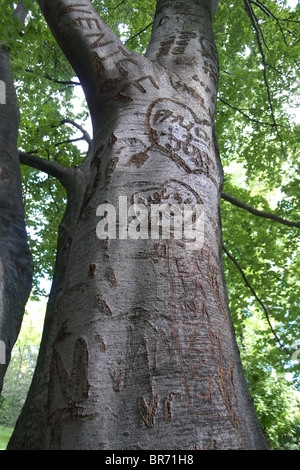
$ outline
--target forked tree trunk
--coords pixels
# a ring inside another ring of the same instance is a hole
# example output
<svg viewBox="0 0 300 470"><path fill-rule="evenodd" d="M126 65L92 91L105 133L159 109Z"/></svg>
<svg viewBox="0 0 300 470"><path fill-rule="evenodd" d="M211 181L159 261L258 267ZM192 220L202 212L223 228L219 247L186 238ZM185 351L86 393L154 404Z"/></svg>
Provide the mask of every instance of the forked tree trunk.
<svg viewBox="0 0 300 470"><path fill-rule="evenodd" d="M246 384L228 307L222 261L220 209L219 205L223 176L214 131L214 120L218 80L218 61L212 27L212 0L175 1L158 0L151 41L145 57L129 52L99 17L88 0L39 0L40 5L50 27L84 87L94 126L94 138L90 179L74 234L62 292L56 309L57 325L51 348L51 365L44 373L49 380L47 402L39 409L44 419L39 444L28 438L30 431L17 426L9 448L34 448L57 449L263 449L265 443ZM138 213L131 212L128 221L130 229L126 236L123 225L125 200L128 207L135 203L149 210L152 205L172 204L181 210L187 206L202 207L204 216L204 239L196 238L196 245L184 237L153 239L153 213L147 237L134 226ZM101 239L100 214L110 216L112 206L118 211L116 233L112 230L109 239ZM30 406L24 406L22 422L30 419ZM118 213L120 198L123 205Z"/></svg>

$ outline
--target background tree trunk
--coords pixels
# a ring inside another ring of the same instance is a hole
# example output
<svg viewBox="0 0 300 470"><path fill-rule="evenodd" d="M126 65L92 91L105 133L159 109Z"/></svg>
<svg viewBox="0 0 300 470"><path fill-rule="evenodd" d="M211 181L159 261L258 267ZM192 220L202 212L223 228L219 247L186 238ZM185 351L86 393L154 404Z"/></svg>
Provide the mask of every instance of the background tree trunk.
<svg viewBox="0 0 300 470"><path fill-rule="evenodd" d="M127 50L102 21L87 1L77 5L70 1L54 0L50 2L39 0L41 7L51 29L83 84L93 121L94 133L90 178L74 233L62 291L56 309L56 322L49 375L46 430L41 447L48 449L265 449L265 444L245 381L227 301L222 261L221 228L219 204L223 177L214 131L214 119L218 79L218 59L213 36L210 1L201 0L187 2L158 0L152 36L146 56L142 57ZM202 204L204 209L204 244L192 250L189 240L112 238L100 241L95 230L100 219L95 215L99 204L109 203L118 208L120 196L126 197L128 205L138 203L149 209L151 204ZM23 421L31 410L24 407ZM22 438L17 426L14 439Z"/></svg>
<svg viewBox="0 0 300 470"><path fill-rule="evenodd" d="M1 392L5 373L10 360L11 351L19 333L26 303L30 293L32 278L32 261L28 246L24 218L20 167L17 146L19 123L19 109L13 79L11 74L9 53L4 47L0 47L0 80L5 86L0 106L0 340L4 342L6 351L5 364L0 364L0 392Z"/></svg>

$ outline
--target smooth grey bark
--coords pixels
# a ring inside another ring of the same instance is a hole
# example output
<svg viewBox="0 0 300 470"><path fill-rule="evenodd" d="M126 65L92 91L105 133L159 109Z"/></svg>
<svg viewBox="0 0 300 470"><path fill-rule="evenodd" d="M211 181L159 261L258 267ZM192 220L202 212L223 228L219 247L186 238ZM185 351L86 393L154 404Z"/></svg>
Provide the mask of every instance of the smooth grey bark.
<svg viewBox="0 0 300 470"><path fill-rule="evenodd" d="M60 319L58 307L62 291L66 269L72 245L75 227L79 216L89 176L90 152L81 166L67 169L58 165L30 155L20 155L21 160L24 164L35 167L58 178L63 184L67 192L67 204L65 212L59 227L56 258L53 280L46 311L44 327L37 363L31 385L25 404L17 422L9 443L6 449L24 449L35 450L42 449L44 444L44 438L47 426L47 409L49 378L53 343L55 339L57 324Z"/></svg>
<svg viewBox="0 0 300 470"><path fill-rule="evenodd" d="M16 429L9 448L78 449L262 449L266 446L246 383L231 321L223 272L220 211L219 207L223 176L214 129L214 120L218 82L218 59L212 28L212 1L194 0L188 2L158 0L151 40L145 58L130 52L104 23L87 0L77 3L72 0L39 0L39 4L52 31L83 85L91 113L94 130L89 182L74 231L60 295L55 308L55 331L51 328L51 364L45 372L48 392L46 418L43 407L39 441L23 425ZM106 202L118 208L119 196L126 197L128 204L138 203L148 210L151 204L204 205L204 244L192 250L187 239L140 239L111 237L101 241L95 232L99 222L97 208ZM38 386L30 406L24 406L23 423L30 417L30 410L39 408Z"/></svg>
<svg viewBox="0 0 300 470"><path fill-rule="evenodd" d="M0 105L0 340L4 342L6 351L5 364L0 364L0 393L2 389L4 376L11 357L11 352L18 335L20 329L26 303L30 293L33 267L28 245L24 216L19 158L17 148L17 141L20 116L17 98L11 73L9 53L2 45L0 51L0 79L5 85L5 96Z"/></svg>

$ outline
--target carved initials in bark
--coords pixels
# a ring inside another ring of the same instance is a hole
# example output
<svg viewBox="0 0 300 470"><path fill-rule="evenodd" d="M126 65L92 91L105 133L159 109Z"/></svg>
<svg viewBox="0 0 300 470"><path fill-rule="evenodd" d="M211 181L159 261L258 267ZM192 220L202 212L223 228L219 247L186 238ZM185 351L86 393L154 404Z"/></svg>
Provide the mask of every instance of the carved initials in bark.
<svg viewBox="0 0 300 470"><path fill-rule="evenodd" d="M88 353L86 341L82 338L78 338L75 345L71 377L67 372L60 356L54 348L51 362L50 371L49 389L48 394L48 421L50 434L47 440L50 449L60 449L61 445L62 423L68 421L87 420L91 420L98 416L98 413L85 413L84 407L79 404L88 398L89 386L87 373L88 367ZM61 392L66 405L53 410L54 395L55 391L57 393ZM57 389L57 380L58 378L59 389Z"/></svg>
<svg viewBox="0 0 300 470"><path fill-rule="evenodd" d="M179 393L172 393L168 394L164 402L164 411L165 421L170 422L172 418L172 401L176 398L181 398L181 394Z"/></svg>
<svg viewBox="0 0 300 470"><path fill-rule="evenodd" d="M53 389L56 376L58 379L62 394L66 401L71 405L73 405L87 398L89 387L87 375L88 361L88 352L86 343L83 338L79 338L76 342L73 359L73 363L71 377L68 375L60 356L56 350L54 349L51 364L51 369L49 391L50 407Z"/></svg>
<svg viewBox="0 0 300 470"><path fill-rule="evenodd" d="M158 397L157 395L152 397L149 406L147 406L145 401L143 397L139 397L138 400L138 404L139 408L142 418L148 427L154 427L154 421L157 410L158 402Z"/></svg>
<svg viewBox="0 0 300 470"><path fill-rule="evenodd" d="M147 151L153 148L157 148L170 158L181 168L187 173L202 174L209 178L218 190L219 186L212 173L215 171L215 164L209 155L210 151L210 139L203 127L210 123L206 120L200 120L191 109L185 104L177 100L169 98L159 98L150 105L146 113L146 125L152 145L145 150L144 154L147 155Z"/></svg>

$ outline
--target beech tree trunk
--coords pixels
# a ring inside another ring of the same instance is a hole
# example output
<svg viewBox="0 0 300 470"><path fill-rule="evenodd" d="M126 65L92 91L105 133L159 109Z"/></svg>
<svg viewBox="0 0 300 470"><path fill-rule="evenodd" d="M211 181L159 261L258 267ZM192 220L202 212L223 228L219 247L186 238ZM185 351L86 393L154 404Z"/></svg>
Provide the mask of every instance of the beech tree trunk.
<svg viewBox="0 0 300 470"><path fill-rule="evenodd" d="M82 83L90 109L94 132L89 181L72 233L70 250L60 278L63 283L55 303L55 321L51 319L51 334L44 334L41 350L47 349L47 361L41 353L30 393L8 448L75 449L164 449L262 449L266 447L244 376L228 306L222 261L220 204L223 176L214 128L218 79L218 59L212 27L212 15L218 3L208 0L172 1L158 0L151 41L144 57L128 50L104 23L87 0L38 0L49 26ZM99 207L119 207L120 197L130 205L137 203L148 209L154 204L202 205L204 217L204 240L192 248L188 239L142 237L138 230L126 234L119 214L116 233L121 229L123 235L99 240Z"/></svg>
<svg viewBox="0 0 300 470"><path fill-rule="evenodd" d="M10 66L10 59L8 51L0 43L0 73L1 89L0 112L0 339L1 343L0 372L0 394L2 389L4 376L11 357L11 351L19 333L26 303L31 290L32 276L32 261L28 246L24 218L24 212L22 196L21 176L17 144L20 114Z"/></svg>

